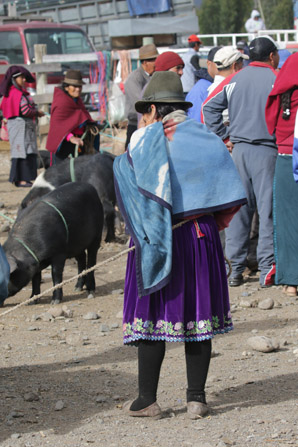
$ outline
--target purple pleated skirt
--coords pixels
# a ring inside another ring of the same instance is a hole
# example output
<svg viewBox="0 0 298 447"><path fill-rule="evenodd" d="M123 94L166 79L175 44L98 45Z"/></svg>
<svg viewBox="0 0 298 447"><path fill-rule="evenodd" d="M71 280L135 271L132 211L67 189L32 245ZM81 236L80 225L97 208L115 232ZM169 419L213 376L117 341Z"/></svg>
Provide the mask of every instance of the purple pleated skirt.
<svg viewBox="0 0 298 447"><path fill-rule="evenodd" d="M216 334L225 333L233 329L229 301L226 267L218 230L214 218L208 214L196 219L197 225L192 220L173 230L173 251L171 281L159 291L147 296L138 297L135 262L135 251L128 253L124 295L123 330L125 344L134 343L140 340L166 341L170 342L183 341L200 341L212 338ZM203 236L199 236L198 227Z"/></svg>

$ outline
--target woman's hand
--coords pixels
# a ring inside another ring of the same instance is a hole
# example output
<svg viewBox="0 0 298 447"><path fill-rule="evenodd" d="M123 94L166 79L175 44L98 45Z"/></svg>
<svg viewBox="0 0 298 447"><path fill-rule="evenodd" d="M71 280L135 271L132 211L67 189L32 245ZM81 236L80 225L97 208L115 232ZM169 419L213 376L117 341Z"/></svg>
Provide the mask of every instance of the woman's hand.
<svg viewBox="0 0 298 447"><path fill-rule="evenodd" d="M80 146L83 146L84 144L84 143L82 139L78 137L72 136L69 140L72 144Z"/></svg>
<svg viewBox="0 0 298 447"><path fill-rule="evenodd" d="M37 112L37 116L40 117L46 116L45 115L45 114L42 110L38 110Z"/></svg>

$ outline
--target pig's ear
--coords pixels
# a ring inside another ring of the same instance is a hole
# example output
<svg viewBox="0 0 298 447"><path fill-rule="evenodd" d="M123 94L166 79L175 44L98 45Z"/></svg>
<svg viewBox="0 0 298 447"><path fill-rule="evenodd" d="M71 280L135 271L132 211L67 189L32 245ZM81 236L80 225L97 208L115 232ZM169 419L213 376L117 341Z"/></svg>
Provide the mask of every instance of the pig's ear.
<svg viewBox="0 0 298 447"><path fill-rule="evenodd" d="M10 268L10 274L16 270L17 268L17 263L15 258L11 256L7 256L7 260L9 264Z"/></svg>

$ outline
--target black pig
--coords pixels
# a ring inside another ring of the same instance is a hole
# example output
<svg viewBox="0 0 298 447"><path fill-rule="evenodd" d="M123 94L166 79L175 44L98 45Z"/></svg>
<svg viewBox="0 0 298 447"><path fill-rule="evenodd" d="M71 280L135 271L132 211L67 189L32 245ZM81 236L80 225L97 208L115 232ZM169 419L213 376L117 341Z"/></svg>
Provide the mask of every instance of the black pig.
<svg viewBox="0 0 298 447"><path fill-rule="evenodd" d="M48 266L52 265L52 277L54 286L62 281L64 267L66 259L75 257L78 263L78 273L95 265L97 253L100 246L103 224L103 207L94 187L86 183L73 182L61 186L33 203L25 209L22 215L16 221L3 247L10 265L10 280L8 286L9 297L15 294L32 280L32 296L39 294L40 290L41 271ZM83 278L79 279L76 287L82 289L84 282L89 293L95 290L94 272L90 272ZM53 292L52 304L60 303L63 295L61 287ZM87 264L85 251L87 251Z"/></svg>
<svg viewBox="0 0 298 447"><path fill-rule="evenodd" d="M73 174L71 162L67 159L60 163L51 167L39 175L35 181L30 191L22 201L18 216L22 215L22 209L26 208L30 203L65 183L73 181L84 182L88 183L94 186L102 203L104 211L105 221L107 232L105 240L107 242L115 241L115 230L114 226L115 214L114 208L116 200L114 188L113 173L113 163L114 157L110 154L98 153L94 155L84 155L73 160Z"/></svg>

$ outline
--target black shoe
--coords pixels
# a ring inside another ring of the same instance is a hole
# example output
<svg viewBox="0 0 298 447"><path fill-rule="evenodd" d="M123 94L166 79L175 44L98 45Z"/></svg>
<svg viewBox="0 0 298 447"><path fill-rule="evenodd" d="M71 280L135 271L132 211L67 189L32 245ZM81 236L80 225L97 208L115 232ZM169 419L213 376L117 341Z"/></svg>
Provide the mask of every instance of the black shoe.
<svg viewBox="0 0 298 447"><path fill-rule="evenodd" d="M263 288L268 288L272 287L273 284L267 284L269 285L261 284L260 283L260 287Z"/></svg>
<svg viewBox="0 0 298 447"><path fill-rule="evenodd" d="M243 282L243 279L242 274L241 276L231 277L228 279L228 283L230 287L236 287L240 286Z"/></svg>
<svg viewBox="0 0 298 447"><path fill-rule="evenodd" d="M23 183L17 182L15 184L16 187L32 187L32 183L30 182Z"/></svg>

